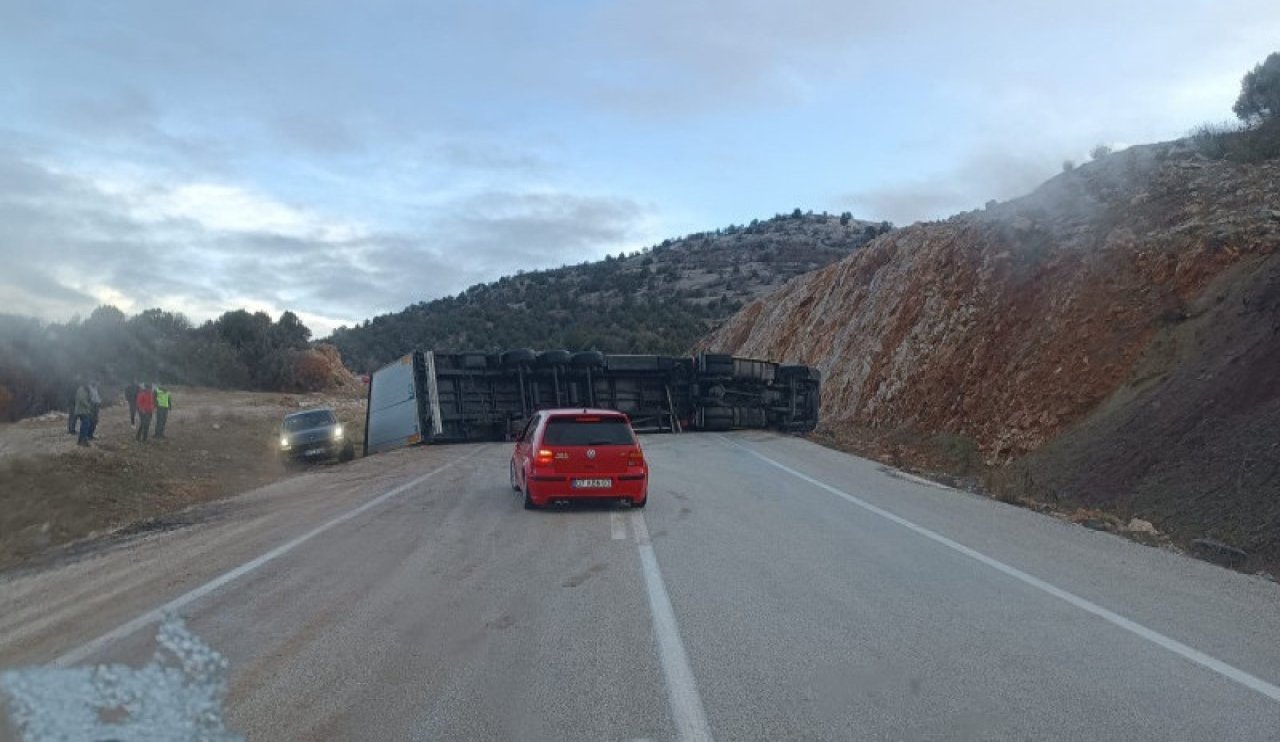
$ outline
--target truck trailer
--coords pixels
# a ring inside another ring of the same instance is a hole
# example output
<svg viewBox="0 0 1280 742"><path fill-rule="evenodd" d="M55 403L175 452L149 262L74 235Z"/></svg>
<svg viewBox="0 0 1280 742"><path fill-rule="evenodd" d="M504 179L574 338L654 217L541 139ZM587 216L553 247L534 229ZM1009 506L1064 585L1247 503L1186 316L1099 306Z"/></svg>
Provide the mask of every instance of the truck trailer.
<svg viewBox="0 0 1280 742"><path fill-rule="evenodd" d="M694 356L613 354L591 351L512 349L501 353L414 351L372 373L369 382L364 455L415 444L510 440L537 410L569 407L602 408L626 412L637 432L723 431L737 429L774 429L787 432L807 432L817 426L821 375L817 368L736 357L721 353L700 353Z"/></svg>

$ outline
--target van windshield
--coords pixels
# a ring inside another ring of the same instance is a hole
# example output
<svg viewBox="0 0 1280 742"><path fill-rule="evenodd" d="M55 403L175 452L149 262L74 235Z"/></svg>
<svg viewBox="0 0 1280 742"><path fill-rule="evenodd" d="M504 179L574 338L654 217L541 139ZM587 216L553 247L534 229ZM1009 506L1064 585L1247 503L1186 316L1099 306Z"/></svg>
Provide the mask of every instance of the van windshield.
<svg viewBox="0 0 1280 742"><path fill-rule="evenodd" d="M633 445L635 440L629 425L624 418L600 417L576 417L554 418L549 421L543 440L544 444L553 446L600 445Z"/></svg>
<svg viewBox="0 0 1280 742"><path fill-rule="evenodd" d="M318 410L290 416L284 419L283 425L286 431L294 431L310 429L332 424L335 420L332 412L328 410Z"/></svg>

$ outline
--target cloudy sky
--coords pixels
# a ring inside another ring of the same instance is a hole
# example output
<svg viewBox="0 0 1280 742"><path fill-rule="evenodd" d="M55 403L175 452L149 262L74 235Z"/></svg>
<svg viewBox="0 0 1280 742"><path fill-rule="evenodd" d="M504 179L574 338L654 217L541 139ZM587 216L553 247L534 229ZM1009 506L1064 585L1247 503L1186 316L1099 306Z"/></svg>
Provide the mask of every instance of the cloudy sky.
<svg viewBox="0 0 1280 742"><path fill-rule="evenodd" d="M522 269L573 263L799 207L909 223L1020 194L1100 142L1120 146L1181 136L1199 122L1227 120L1243 72L1280 47L1280 5L1273 0L1126 2L758 0L667 0L397 3L251 0L124 2L0 0L0 311L61 320L109 302L130 313L160 305L202 320L230 308L295 309L318 333Z"/></svg>

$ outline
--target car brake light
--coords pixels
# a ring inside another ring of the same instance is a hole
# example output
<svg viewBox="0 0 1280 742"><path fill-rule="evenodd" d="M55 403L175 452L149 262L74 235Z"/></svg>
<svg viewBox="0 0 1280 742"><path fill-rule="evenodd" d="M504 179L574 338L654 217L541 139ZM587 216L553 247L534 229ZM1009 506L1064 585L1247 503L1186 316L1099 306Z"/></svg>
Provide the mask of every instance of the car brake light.
<svg viewBox="0 0 1280 742"><path fill-rule="evenodd" d="M537 463L550 464L554 457L554 451L547 449L538 449L536 456Z"/></svg>
<svg viewBox="0 0 1280 742"><path fill-rule="evenodd" d="M635 450L628 453L628 466L635 467L643 466L645 462L642 451L639 450Z"/></svg>

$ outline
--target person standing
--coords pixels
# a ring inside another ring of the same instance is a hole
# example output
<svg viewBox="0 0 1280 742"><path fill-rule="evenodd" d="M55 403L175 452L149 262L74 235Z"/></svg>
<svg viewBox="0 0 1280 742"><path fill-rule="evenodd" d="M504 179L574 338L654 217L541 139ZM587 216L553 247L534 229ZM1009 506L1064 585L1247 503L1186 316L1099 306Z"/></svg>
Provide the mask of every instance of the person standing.
<svg viewBox="0 0 1280 742"><path fill-rule="evenodd" d="M77 389L75 397L74 413L79 427L79 433L77 445L84 447L90 446L88 439L91 432L90 427L91 405L89 387L82 384Z"/></svg>
<svg viewBox="0 0 1280 742"><path fill-rule="evenodd" d="M165 433L167 417L171 407L171 395L169 391L161 388L158 384L154 384L155 406L156 424L154 437L158 439L165 437Z"/></svg>
<svg viewBox="0 0 1280 742"><path fill-rule="evenodd" d="M68 401L68 408L67 433L74 434L77 432L76 427L77 416L76 415L76 403L77 395L80 385L78 378L69 388Z"/></svg>
<svg viewBox="0 0 1280 742"><path fill-rule="evenodd" d="M136 425L137 409L137 397L139 390L139 385L135 382L131 381L129 385L125 388L125 395L127 404L129 408L130 420L130 426Z"/></svg>
<svg viewBox="0 0 1280 742"><path fill-rule="evenodd" d="M96 380L89 383L89 398L91 411L90 411L88 439L94 440L99 419L99 415L102 404L102 399L100 394L98 382Z"/></svg>
<svg viewBox="0 0 1280 742"><path fill-rule="evenodd" d="M135 439L142 442L147 440L149 433L152 414L155 409L155 399L153 394L146 384L141 384L136 398L139 417L139 423Z"/></svg>

